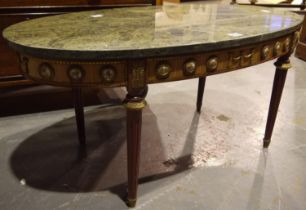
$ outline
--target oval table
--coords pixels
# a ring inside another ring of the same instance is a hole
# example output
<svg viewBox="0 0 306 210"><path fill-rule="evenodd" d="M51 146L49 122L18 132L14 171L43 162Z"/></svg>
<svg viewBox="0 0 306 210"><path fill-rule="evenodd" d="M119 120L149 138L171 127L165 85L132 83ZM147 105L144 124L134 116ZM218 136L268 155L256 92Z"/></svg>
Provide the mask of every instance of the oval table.
<svg viewBox="0 0 306 210"><path fill-rule="evenodd" d="M197 3L173 4L158 6L113 9L74 13L36 19L16 24L6 29L3 34L9 45L19 53L21 69L28 78L37 82L57 86L66 86L72 88L75 96L75 108L80 146L85 146L84 114L81 93L81 87L92 85L100 85L106 88L125 86L127 90L127 96L124 102L127 112L128 187L127 204L135 207L137 194L140 148L142 116L142 110L146 104L145 99L148 89L148 84L199 78L197 102L197 111L200 112L201 108L206 76L233 71L265 62L277 58L275 63L276 69L269 111L263 144L264 148L269 145L287 72L290 67L289 57L296 45L298 38L298 31L301 27L302 17L288 11L277 9L231 5Z"/></svg>

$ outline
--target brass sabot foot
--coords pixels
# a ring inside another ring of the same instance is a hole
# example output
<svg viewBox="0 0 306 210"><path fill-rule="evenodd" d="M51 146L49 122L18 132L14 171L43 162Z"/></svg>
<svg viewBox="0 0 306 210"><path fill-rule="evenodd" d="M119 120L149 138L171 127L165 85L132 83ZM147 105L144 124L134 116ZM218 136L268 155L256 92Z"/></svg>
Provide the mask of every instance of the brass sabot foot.
<svg viewBox="0 0 306 210"><path fill-rule="evenodd" d="M264 140L263 142L263 146L264 148L268 148L271 141L269 140Z"/></svg>
<svg viewBox="0 0 306 210"><path fill-rule="evenodd" d="M126 202L127 206L131 208L135 207L136 203L137 200L135 199L131 199L127 198Z"/></svg>

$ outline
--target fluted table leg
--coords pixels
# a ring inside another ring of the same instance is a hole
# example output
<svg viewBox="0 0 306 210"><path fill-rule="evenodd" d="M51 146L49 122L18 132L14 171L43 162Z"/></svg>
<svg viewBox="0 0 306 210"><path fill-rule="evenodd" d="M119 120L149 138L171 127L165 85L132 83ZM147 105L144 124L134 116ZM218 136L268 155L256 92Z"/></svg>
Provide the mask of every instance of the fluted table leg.
<svg viewBox="0 0 306 210"><path fill-rule="evenodd" d="M86 144L85 128L84 117L84 112L83 103L82 92L80 87L74 87L72 90L73 94L75 111L75 114L77 126L78 138L80 146L85 146Z"/></svg>
<svg viewBox="0 0 306 210"><path fill-rule="evenodd" d="M279 58L275 64L276 68L272 92L269 109L265 132L263 143L263 147L266 148L268 147L271 141L271 138L275 122L277 115L278 109L280 102L282 94L283 89L285 82L288 69L291 67L289 58L288 56L284 56Z"/></svg>
<svg viewBox="0 0 306 210"><path fill-rule="evenodd" d="M142 110L145 106L146 103L144 99L135 97L128 99L128 101L125 105L127 112L127 144L128 166L128 186L127 205L133 208L136 204L137 196L138 180L139 172L140 150L141 135L142 117Z"/></svg>
<svg viewBox="0 0 306 210"><path fill-rule="evenodd" d="M204 90L205 86L206 78L204 75L204 77L200 77L199 79L198 86L197 101L197 112L201 112L202 103L203 99Z"/></svg>

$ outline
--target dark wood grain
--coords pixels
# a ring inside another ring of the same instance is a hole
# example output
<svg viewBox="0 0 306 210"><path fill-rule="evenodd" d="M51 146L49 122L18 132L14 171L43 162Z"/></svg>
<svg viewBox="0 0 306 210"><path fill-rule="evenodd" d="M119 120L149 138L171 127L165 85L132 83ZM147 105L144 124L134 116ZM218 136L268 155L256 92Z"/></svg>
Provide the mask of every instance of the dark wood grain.
<svg viewBox="0 0 306 210"><path fill-rule="evenodd" d="M128 165L128 191L127 204L130 206L135 206L137 194L137 190L139 171L140 142L141 138L142 111L140 110L136 110L138 111L128 109L127 112L127 137Z"/></svg>
<svg viewBox="0 0 306 210"><path fill-rule="evenodd" d="M206 76L204 77L200 77L198 82L198 86L197 101L197 112L201 112L202 103L203 99L204 90L206 81Z"/></svg>
<svg viewBox="0 0 306 210"><path fill-rule="evenodd" d="M75 111L76 122L77 126L78 138L80 146L85 146L86 144L85 125L84 115L83 100L82 95L82 91L80 87L74 87L72 90L73 94Z"/></svg>
<svg viewBox="0 0 306 210"><path fill-rule="evenodd" d="M128 192L126 201L128 206L133 207L136 205L137 196L138 182L139 172L140 152L141 148L140 147L141 138L142 116L142 111L143 107L131 107L131 105L143 104L143 99L136 97L133 98L129 98L126 106L127 114L127 143L128 165Z"/></svg>
<svg viewBox="0 0 306 210"><path fill-rule="evenodd" d="M148 92L148 87L146 83L146 77L147 73L146 64L143 60L132 60L128 63L127 78L128 76L127 89L128 92L124 101L126 109L127 117L127 144L128 166L128 192L126 202L128 206L132 207L136 206L138 183L139 172L140 152L141 133L142 121L142 110L145 106L145 98Z"/></svg>
<svg viewBox="0 0 306 210"><path fill-rule="evenodd" d="M263 144L264 148L268 147L271 141L272 134L279 106L286 78L287 73L287 69L281 67L283 64L290 63L288 56L284 56L279 58L275 64L277 67L275 73L275 74L272 91L268 115L265 132Z"/></svg>

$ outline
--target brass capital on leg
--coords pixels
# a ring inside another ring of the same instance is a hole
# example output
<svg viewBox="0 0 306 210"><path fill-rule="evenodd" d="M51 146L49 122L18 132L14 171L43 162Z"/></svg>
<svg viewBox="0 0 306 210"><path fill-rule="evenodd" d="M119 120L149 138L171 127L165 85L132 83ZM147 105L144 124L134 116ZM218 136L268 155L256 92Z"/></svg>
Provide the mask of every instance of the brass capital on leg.
<svg viewBox="0 0 306 210"><path fill-rule="evenodd" d="M139 170L140 157L141 143L141 138L142 116L142 111L146 104L145 97L148 90L147 85L145 85L141 88L132 89L134 88L128 88L128 93L124 101L124 105L126 109L127 117L127 161L128 183L128 188L127 192L126 203L129 207L133 207L136 205L138 184Z"/></svg>
<svg viewBox="0 0 306 210"><path fill-rule="evenodd" d="M285 71L289 70L292 66L290 62L289 57L285 56L287 57L282 57L278 58L278 60L273 64L275 65L277 70L285 70Z"/></svg>
<svg viewBox="0 0 306 210"><path fill-rule="evenodd" d="M138 110L143 109L146 105L147 104L145 100L141 99L139 101L131 100L130 100L126 103L124 105L127 109L134 110Z"/></svg>
<svg viewBox="0 0 306 210"><path fill-rule="evenodd" d="M287 72L287 70L291 67L289 58L290 54L289 55L283 56L279 58L278 59L274 64L276 67L276 69L273 84L271 97L268 115L263 143L263 147L266 148L268 147L271 141L272 134L277 115L278 109L280 103L283 90L286 78Z"/></svg>

